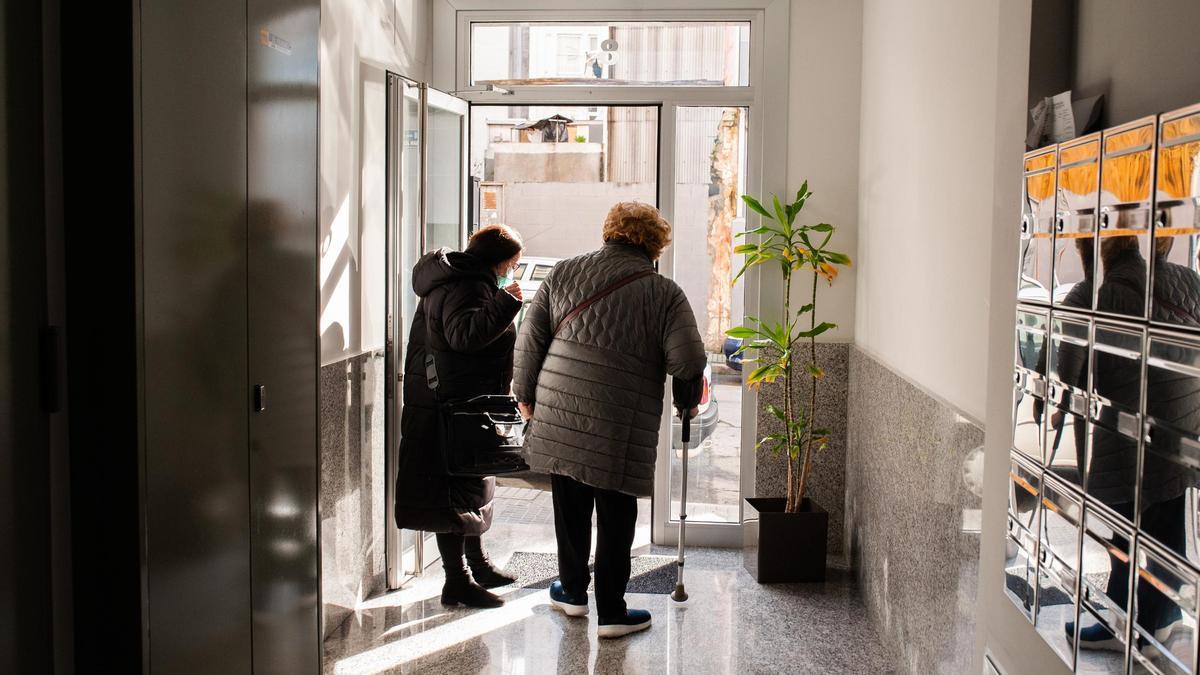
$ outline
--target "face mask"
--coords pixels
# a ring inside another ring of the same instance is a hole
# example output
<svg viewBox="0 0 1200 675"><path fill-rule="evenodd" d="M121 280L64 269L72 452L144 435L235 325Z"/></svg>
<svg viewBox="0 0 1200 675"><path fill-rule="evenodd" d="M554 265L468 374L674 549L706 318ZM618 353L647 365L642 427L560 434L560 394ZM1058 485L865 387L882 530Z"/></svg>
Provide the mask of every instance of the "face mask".
<svg viewBox="0 0 1200 675"><path fill-rule="evenodd" d="M507 271L503 276L497 274L497 286L500 288L504 288L512 284L513 282L511 271Z"/></svg>

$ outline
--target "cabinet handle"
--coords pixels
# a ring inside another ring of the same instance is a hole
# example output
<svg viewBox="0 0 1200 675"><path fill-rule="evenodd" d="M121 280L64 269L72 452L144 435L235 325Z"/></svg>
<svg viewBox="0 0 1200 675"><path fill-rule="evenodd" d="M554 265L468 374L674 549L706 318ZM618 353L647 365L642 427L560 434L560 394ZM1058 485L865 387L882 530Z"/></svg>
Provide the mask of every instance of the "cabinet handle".
<svg viewBox="0 0 1200 675"><path fill-rule="evenodd" d="M257 384L259 385L254 385L253 402L254 412L264 412L266 409L266 394L265 385Z"/></svg>

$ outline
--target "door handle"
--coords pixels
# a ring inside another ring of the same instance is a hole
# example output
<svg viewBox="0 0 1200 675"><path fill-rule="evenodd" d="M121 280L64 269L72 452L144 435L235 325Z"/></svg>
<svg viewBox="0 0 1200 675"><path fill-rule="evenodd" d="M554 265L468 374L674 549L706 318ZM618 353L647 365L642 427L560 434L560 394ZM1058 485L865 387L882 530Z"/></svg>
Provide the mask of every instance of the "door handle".
<svg viewBox="0 0 1200 675"><path fill-rule="evenodd" d="M265 385L255 384L253 392L253 407L255 412L264 412L266 409L266 394Z"/></svg>

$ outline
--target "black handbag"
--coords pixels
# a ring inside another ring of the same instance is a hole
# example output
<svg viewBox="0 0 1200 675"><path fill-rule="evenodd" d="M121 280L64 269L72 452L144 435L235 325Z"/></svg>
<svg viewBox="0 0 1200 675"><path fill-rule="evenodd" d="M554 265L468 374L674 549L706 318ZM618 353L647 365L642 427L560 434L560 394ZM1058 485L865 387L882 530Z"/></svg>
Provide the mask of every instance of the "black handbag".
<svg viewBox="0 0 1200 675"><path fill-rule="evenodd" d="M441 400L429 316L426 312L426 345L425 366L427 383L438 402L438 435L448 474L457 477L486 477L530 470L522 454L523 439L526 422L520 413L516 399L510 395L482 395L463 400Z"/></svg>
<svg viewBox="0 0 1200 675"><path fill-rule="evenodd" d="M482 395L467 400L446 402L440 405L441 441L449 475L463 477L481 477L507 474L530 469L522 455L523 433L525 425L514 397L506 395Z"/></svg>

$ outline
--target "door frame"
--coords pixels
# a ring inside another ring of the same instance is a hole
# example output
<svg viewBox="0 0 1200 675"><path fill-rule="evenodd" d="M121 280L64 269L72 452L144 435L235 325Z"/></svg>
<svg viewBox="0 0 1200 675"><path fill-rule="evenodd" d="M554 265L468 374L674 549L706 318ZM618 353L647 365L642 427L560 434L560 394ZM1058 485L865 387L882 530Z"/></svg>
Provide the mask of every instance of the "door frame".
<svg viewBox="0 0 1200 675"><path fill-rule="evenodd" d="M787 193L787 156L790 4L787 0L724 0L718 4L702 0L660 0L660 9L641 9L637 0L598 0L587 4L565 0L533 1L513 0L511 10L492 10L487 0L434 0L434 81L474 105L593 105L656 105L660 107L659 134L658 200L660 210L668 221L674 220L675 146L676 114L678 107L701 106L745 107L749 110L746 189L755 194ZM586 21L684 21L709 20L748 21L751 27L749 85L742 87L590 86L508 86L506 92L472 90L470 78L470 24L484 22L577 22ZM665 394L656 471L651 538L655 544L670 545L678 541L678 523L666 512L670 509L671 404L669 391ZM742 498L755 495L758 392L743 386L740 482ZM758 267L744 275L745 313L775 319L782 305L782 292L776 283L763 288ZM695 545L741 547L742 530L740 522L727 524L689 522L688 539ZM660 261L660 271L667 277L674 277L674 247L670 247ZM758 227L758 216L747 213L746 229Z"/></svg>
<svg viewBox="0 0 1200 675"><path fill-rule="evenodd" d="M422 255L428 246L429 113L431 105L461 115L460 174L465 179L467 167L467 123L469 110L466 101L389 70L386 74L385 171L386 326L385 369L385 557L386 583L388 590L397 589L413 577L422 575L427 567L437 560L435 547L430 546L431 533L416 532L410 561L403 549L403 531L395 526L394 511L399 449L406 317L403 305L404 296L396 281L401 278L406 278L405 242L416 243L415 257ZM415 242L408 238L413 233L405 231L403 182L405 88L416 89L418 96L418 178L417 231ZM467 232L465 180L460 182L460 195L458 213L460 246Z"/></svg>

